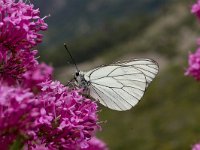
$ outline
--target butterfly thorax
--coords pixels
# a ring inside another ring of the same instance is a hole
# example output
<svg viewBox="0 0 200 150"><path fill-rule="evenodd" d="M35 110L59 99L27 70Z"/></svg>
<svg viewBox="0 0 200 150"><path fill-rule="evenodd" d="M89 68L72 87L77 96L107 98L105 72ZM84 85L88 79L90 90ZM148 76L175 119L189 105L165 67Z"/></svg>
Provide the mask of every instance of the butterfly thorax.
<svg viewBox="0 0 200 150"><path fill-rule="evenodd" d="M84 73L80 71L78 73L77 71L74 77L74 78L76 81L77 86L84 89L87 89L90 84L90 82L86 81L84 77Z"/></svg>

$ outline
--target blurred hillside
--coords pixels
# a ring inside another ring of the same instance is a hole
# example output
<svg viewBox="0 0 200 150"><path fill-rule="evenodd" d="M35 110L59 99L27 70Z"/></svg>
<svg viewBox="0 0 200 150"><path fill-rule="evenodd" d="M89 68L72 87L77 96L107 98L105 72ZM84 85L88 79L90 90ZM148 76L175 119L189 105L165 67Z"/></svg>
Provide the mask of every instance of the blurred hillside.
<svg viewBox="0 0 200 150"><path fill-rule="evenodd" d="M110 63L114 61L125 60L137 57L149 57L155 59L160 65L161 71L166 66L169 60L178 63L184 67L183 64L186 66L186 60L188 52L194 50L196 46L196 39L199 33L199 22L197 22L194 16L190 12L190 8L191 4L187 1L176 1L174 0L164 4L164 8L161 7L157 13L153 17L149 14L140 16L135 20L131 20L123 23L124 28L120 27L106 32L99 32L91 36L80 38L80 40L76 40L76 44L71 43L69 44L71 52L77 61L80 62L84 61L85 62L79 65L82 70L87 70L102 64L106 64ZM48 60L51 62L56 62L57 66L67 65L67 61L71 61L62 44L59 49L56 50L57 54L53 53L55 57L54 61L51 59ZM66 82L74 71L74 67L72 63L71 67L60 67L57 72L57 77L61 79L64 82ZM51 55L50 52L47 54Z"/></svg>
<svg viewBox="0 0 200 150"><path fill-rule="evenodd" d="M63 47L63 43L67 42L77 62L81 62L89 59L107 50L107 49L119 44L129 39L140 35L147 26L152 23L157 16L158 15L167 8L169 1L165 0L142 0L138 1L128 0L106 0L95 0L91 1L87 0L59 0L57 1L49 0L47 6L45 1L36 1L41 11L43 16L46 15L51 14L51 17L47 18L46 21L50 25L40 49L44 52L40 54L43 60L47 61L52 62L54 66L62 66L66 64L67 57L68 55L65 51ZM48 56L46 54L48 50ZM86 54L90 52L90 55Z"/></svg>
<svg viewBox="0 0 200 150"><path fill-rule="evenodd" d="M55 10L55 16L58 17L53 24L49 24L49 29L45 43L40 47L44 49L41 59L49 62L53 62L53 66L57 66L56 73L56 78L64 83L70 79L75 69L73 65L66 64L70 59L62 44L67 41L70 49L81 70L88 70L99 65L109 63L120 60L128 60L137 57L146 57L155 59L160 64L160 71L157 77L150 86L139 104L129 111L123 112L116 112L100 106L100 120L107 120L107 123L102 123L103 129L99 134L99 137L106 141L111 150L133 150L190 150L192 145L200 140L200 121L199 117L200 109L199 92L200 88L199 83L190 78L184 76L184 72L187 65L187 56L189 51L194 51L196 47L196 40L200 33L200 24L190 12L191 1L185 0L170 0L166 1L162 0L142 0L138 1L120 0L115 0L102 1L98 0L88 1L60 1L56 5L51 1L49 1L49 9L43 4L45 14L50 11L52 7L58 7L59 9ZM87 12L89 4L93 8L92 13ZM81 17L83 22L81 23Z"/></svg>
<svg viewBox="0 0 200 150"><path fill-rule="evenodd" d="M39 2L41 10L43 15L51 13L51 17L45 20L49 23L49 28L44 38L44 42L40 46L41 51L40 52L41 60L52 63L56 67L66 66L69 63L70 59L63 46L64 42L68 43L68 46L73 56L78 63L88 60L97 56L103 55L111 60L110 57L117 58L123 54L139 52L140 53L152 51L164 55L162 56L172 57L176 56L178 49L189 49L185 46L178 48L182 45L181 43L182 37L187 38L188 34L194 34L197 29L195 25L195 19L190 15L189 6L192 4L185 0L181 1L175 0L144 0L138 1L124 0L111 1L113 0L105 1L100 1L96 0L92 1L82 1L78 0L74 1L65 1L59 0L56 4L52 1L49 1L49 5L46 5L44 1ZM89 6L96 8L94 9L92 13ZM186 41L192 41L191 37ZM85 22L88 27L84 26ZM172 33L175 36L171 37ZM82 29L84 33L80 31Z"/></svg>
<svg viewBox="0 0 200 150"><path fill-rule="evenodd" d="M49 41L54 41L58 42L59 40L76 38L80 36L89 35L98 30L110 25L111 28L113 23L118 23L126 21L124 20L129 20L133 17L143 14L148 14L146 13L151 12L151 16L157 11L163 7L164 7L167 2L166 0L142 0L138 1L134 0L92 0L94 1L86 0L82 1L82 0L56 0L56 4L54 0L49 0L46 6L46 1L36 1L37 5L41 8L42 14L43 15L51 14L51 18L47 19L47 21L50 25L50 37Z"/></svg>

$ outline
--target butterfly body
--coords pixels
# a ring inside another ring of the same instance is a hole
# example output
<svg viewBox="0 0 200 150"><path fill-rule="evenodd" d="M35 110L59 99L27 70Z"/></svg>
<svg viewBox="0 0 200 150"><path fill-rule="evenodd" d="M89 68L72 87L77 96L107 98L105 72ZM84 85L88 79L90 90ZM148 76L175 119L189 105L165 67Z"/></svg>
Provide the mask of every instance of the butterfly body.
<svg viewBox="0 0 200 150"><path fill-rule="evenodd" d="M103 105L111 109L121 111L127 110L131 108L137 104L144 94L145 91L151 82L158 72L158 64L154 60L148 59L136 59L126 62L120 62L96 68L87 72L77 71L74 77L76 81L77 86L84 89L90 93L88 94Z"/></svg>
<svg viewBox="0 0 200 150"><path fill-rule="evenodd" d="M85 80L84 76L84 72L80 71L77 71L74 76L74 78L76 82L75 83L79 88L83 88L84 90L88 89L88 88L90 84L90 82Z"/></svg>

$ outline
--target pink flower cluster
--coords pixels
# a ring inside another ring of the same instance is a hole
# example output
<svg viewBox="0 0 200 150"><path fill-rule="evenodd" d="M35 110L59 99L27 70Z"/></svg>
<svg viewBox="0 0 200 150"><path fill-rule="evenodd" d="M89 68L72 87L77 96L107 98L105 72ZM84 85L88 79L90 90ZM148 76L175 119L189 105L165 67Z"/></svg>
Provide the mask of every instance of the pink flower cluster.
<svg viewBox="0 0 200 150"><path fill-rule="evenodd" d="M54 150L59 149L74 150L78 149L91 150L107 150L107 146L102 142L95 138L94 139L95 133L100 127L98 123L97 107L96 103L80 95L81 91L69 89L63 85L58 81L53 81L52 78L53 68L44 63L40 63L36 60L37 50L30 50L35 46L42 41L42 36L39 32L47 29L47 25L44 21L44 18L39 17L39 9L34 9L33 4L27 4L21 0L0 0L0 144L2 150L13 149L50 149Z"/></svg>
<svg viewBox="0 0 200 150"><path fill-rule="evenodd" d="M197 52L191 53L189 54L188 63L189 65L185 73L185 75L194 77L196 80L200 80L200 48L199 46L196 51ZM191 12L195 14L199 20L200 18L200 0L196 0L198 1L194 4L193 5L191 9ZM198 46L200 45L200 41L198 40L197 42Z"/></svg>
<svg viewBox="0 0 200 150"><path fill-rule="evenodd" d="M188 69L186 70L185 75L188 75L193 77L197 80L200 80L200 49L199 47L195 53L190 53L188 61L189 65Z"/></svg>
<svg viewBox="0 0 200 150"><path fill-rule="evenodd" d="M200 0L196 0L198 1L194 4L193 5L191 11L193 13L198 17L199 20L200 18Z"/></svg>
<svg viewBox="0 0 200 150"><path fill-rule="evenodd" d="M93 137L88 141L88 145L89 144L87 148L80 148L77 150L108 150L108 148L106 144L101 140L95 137ZM43 144L39 145L36 145L34 149L33 147L33 150L58 150L52 147L47 147ZM72 149L67 149L70 150L76 150L78 149L70 148ZM24 150L28 150L27 146L26 148L25 146Z"/></svg>
<svg viewBox="0 0 200 150"><path fill-rule="evenodd" d="M40 108L38 106L38 101L35 101L34 94L27 89L24 89L20 87L16 87L4 85L1 82L0 91L0 110L1 108L0 115L0 144L2 149L9 149L9 147L18 136L24 138L28 137L29 132L33 127L34 129L34 125L31 120L35 120L35 115L33 115L37 112L40 112ZM23 133L24 135L26 137L23 137Z"/></svg>
<svg viewBox="0 0 200 150"><path fill-rule="evenodd" d="M0 31L1 29L0 37L1 45L3 49L14 50L12 51L17 51L21 49L27 49L31 48L37 44L37 43L42 41L42 35L38 33L41 30L46 30L48 25L44 22L44 18L40 19L39 14L40 14L39 9L35 9L34 10L33 5L29 5L25 4L22 0L17 1L15 0L1 0L0 3L0 9L1 13L0 20Z"/></svg>
<svg viewBox="0 0 200 150"><path fill-rule="evenodd" d="M97 128L99 128L96 111L97 111L97 106L95 103L88 99L83 98L76 90L68 91L69 90L57 81L47 81L40 84L41 89L40 93L36 95L28 89L24 89L20 87L15 87L3 85L1 83L0 90L0 106L1 110L0 115L0 140L1 146L8 147L7 143L12 144L13 140L19 137L24 138L24 141L30 146L34 147L36 142L37 144L45 143L49 147L57 149L63 148L68 149L87 148L89 145L88 141L95 132Z"/></svg>
<svg viewBox="0 0 200 150"><path fill-rule="evenodd" d="M41 101L43 105L42 110L43 115L38 119L36 123L38 127L38 133L42 134L41 138L35 137L40 139L42 142L47 143L52 147L54 147L57 149L63 148L68 149L72 149L83 148L88 147L88 141L95 132L99 127L97 121L97 107L96 103L92 102L92 101L81 96L76 90L70 91L65 87L57 81L49 81L41 83L41 93L38 97L39 101Z"/></svg>
<svg viewBox="0 0 200 150"><path fill-rule="evenodd" d="M88 146L87 150L108 150L108 148L106 144L102 141L99 139L95 137L93 137L89 142L89 148Z"/></svg>
<svg viewBox="0 0 200 150"><path fill-rule="evenodd" d="M39 31L47 29L47 25L44 21L44 17L42 20L39 16L39 10L33 8L33 5L29 5L25 4L22 0L17 1L15 0L0 0L0 77L4 80L12 84L14 80L12 79L21 79L23 74L27 71L34 69L37 65L37 62L34 57L37 53L37 50L31 52L30 49L37 44L42 41L42 36Z"/></svg>
<svg viewBox="0 0 200 150"><path fill-rule="evenodd" d="M53 68L52 67L45 64L46 63L43 63L39 64L33 69L25 72L22 77L23 77L23 86L27 88L31 88L33 90L37 90L39 85L38 84L45 81L52 78L51 77L51 76L53 72Z"/></svg>
<svg viewBox="0 0 200 150"><path fill-rule="evenodd" d="M188 62L189 66L186 71L185 74L186 75L194 77L196 80L200 81L200 39L198 39L197 42L198 47L196 51L197 52L191 53L189 55ZM194 3L191 9L191 12L196 15L197 18L200 19L200 0L197 0L195 4ZM193 145L192 150L200 150L200 143L196 143L198 144Z"/></svg>
<svg viewBox="0 0 200 150"><path fill-rule="evenodd" d="M200 143L193 145L192 150L200 150Z"/></svg>

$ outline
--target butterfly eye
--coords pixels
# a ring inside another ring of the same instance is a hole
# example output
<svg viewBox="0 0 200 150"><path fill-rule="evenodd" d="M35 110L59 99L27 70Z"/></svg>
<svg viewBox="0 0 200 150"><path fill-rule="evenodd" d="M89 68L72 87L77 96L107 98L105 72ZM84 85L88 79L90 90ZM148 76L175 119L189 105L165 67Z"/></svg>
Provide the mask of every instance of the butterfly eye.
<svg viewBox="0 0 200 150"><path fill-rule="evenodd" d="M79 76L79 72L76 72L75 75L78 76Z"/></svg>

